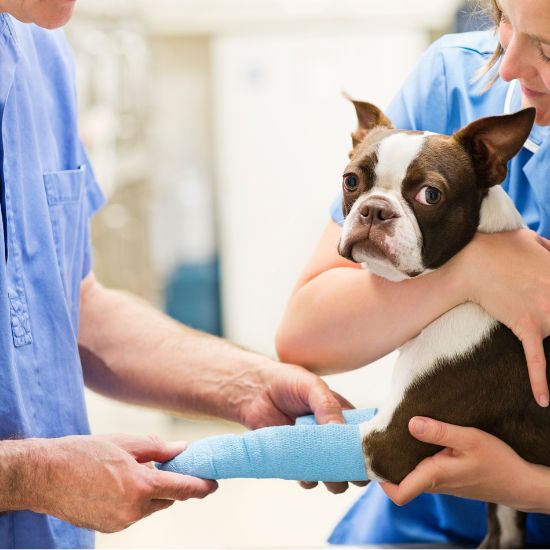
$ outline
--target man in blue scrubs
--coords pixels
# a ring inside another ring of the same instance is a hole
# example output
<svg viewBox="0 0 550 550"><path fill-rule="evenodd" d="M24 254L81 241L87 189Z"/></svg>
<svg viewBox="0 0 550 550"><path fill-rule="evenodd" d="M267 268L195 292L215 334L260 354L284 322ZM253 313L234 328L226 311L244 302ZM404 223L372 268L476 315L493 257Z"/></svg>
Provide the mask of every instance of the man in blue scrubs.
<svg viewBox="0 0 550 550"><path fill-rule="evenodd" d="M0 28L1 204L0 245L3 249L0 277L0 511L0 547L92 547L94 542L93 530L116 531L178 500L205 496L216 489L216 483L152 469L145 463L168 460L183 450L184 443L167 444L155 438L122 436L90 437L83 393L83 382L96 391L120 400L180 412L191 411L220 416L253 427L286 423L311 410L321 422L342 422L340 401L318 377L298 367L275 362L182 326L131 296L101 287L92 274L88 219L105 201L78 136L73 61L61 31L47 30L62 26L72 16L75 0L0 0Z"/></svg>

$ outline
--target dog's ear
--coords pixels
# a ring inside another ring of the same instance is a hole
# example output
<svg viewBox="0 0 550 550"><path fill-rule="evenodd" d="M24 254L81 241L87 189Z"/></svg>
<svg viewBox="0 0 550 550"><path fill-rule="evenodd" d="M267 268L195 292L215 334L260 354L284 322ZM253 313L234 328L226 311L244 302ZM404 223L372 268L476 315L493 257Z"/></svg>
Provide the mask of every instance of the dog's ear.
<svg viewBox="0 0 550 550"><path fill-rule="evenodd" d="M509 115L505 115L486 117L476 120L458 131L453 136L464 148L472 159L474 168L478 177L478 184L483 187L490 187L503 182L507 174L507 162L519 152L528 137L535 119L536 108L530 107Z"/></svg>
<svg viewBox="0 0 550 550"><path fill-rule="evenodd" d="M351 134L354 148L362 141L367 133L373 128L377 126L385 126L390 129L394 127L391 122L381 110L373 104L352 99L350 96L344 93L344 96L353 103L357 114L358 124L358 129Z"/></svg>

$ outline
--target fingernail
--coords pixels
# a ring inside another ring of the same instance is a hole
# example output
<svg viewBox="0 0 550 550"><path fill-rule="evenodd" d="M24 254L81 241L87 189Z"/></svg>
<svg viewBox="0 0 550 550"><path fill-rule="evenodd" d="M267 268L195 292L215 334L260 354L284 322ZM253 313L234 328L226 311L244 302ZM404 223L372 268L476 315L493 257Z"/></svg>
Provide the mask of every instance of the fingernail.
<svg viewBox="0 0 550 550"><path fill-rule="evenodd" d="M540 406L544 407L548 407L550 403L549 397L548 394L542 394L539 398L539 400L538 401Z"/></svg>
<svg viewBox="0 0 550 550"><path fill-rule="evenodd" d="M412 424L411 428L414 433L418 435L423 435L426 431L427 427L427 423L425 420L421 419L415 419L412 423Z"/></svg>

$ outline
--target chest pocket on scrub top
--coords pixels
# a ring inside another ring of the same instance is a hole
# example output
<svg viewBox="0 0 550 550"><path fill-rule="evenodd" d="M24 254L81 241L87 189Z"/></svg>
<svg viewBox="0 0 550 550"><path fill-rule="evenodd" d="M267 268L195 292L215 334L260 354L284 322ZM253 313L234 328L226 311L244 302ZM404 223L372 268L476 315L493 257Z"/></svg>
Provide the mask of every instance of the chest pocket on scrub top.
<svg viewBox="0 0 550 550"><path fill-rule="evenodd" d="M80 282L82 274L87 218L85 214L84 196L85 192L85 167L81 165L78 169L43 173L43 177L49 209L58 265L66 297L71 305L78 299Z"/></svg>

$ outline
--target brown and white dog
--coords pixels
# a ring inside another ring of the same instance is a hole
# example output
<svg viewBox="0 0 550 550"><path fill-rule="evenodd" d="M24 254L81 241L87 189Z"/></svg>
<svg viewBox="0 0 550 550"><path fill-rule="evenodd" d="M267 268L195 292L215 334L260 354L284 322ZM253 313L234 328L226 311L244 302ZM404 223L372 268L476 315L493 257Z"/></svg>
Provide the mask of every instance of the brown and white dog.
<svg viewBox="0 0 550 550"><path fill-rule="evenodd" d="M354 100L360 126L353 134L353 148L343 179L343 209L345 217L339 248L340 255L362 264L373 273L393 281L420 276L438 268L469 243L476 231L497 232L525 227L523 220L500 185L506 175L508 162L521 148L528 136L534 120L535 111L532 107L513 114L479 119L450 136L394 129L387 117L376 106ZM511 331L474 303L466 303L451 310L426 327L419 335L401 347L395 368L390 397L374 419L362 425L363 445L369 478L399 483L421 460L439 451L440 447L418 441L409 434L408 423L411 417L421 415L458 425L474 427L489 432L507 443L527 461L550 466L550 410L537 405L532 395L522 345ZM524 514L499 506L489 505L489 531L481 547L522 547ZM550 363L550 338L544 341L547 360Z"/></svg>

